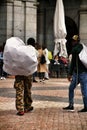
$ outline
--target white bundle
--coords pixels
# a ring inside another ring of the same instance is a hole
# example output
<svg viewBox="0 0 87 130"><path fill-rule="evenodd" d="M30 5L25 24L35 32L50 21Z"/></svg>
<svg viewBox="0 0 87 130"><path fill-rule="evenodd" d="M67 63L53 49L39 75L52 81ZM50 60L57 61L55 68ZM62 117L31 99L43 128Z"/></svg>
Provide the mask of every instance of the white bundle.
<svg viewBox="0 0 87 130"><path fill-rule="evenodd" d="M27 76L34 73L37 69L37 61L36 52L34 47L30 45L26 46L25 44L20 38L16 37L12 37L8 39L7 38L6 44L4 49L3 58L4 65L3 66L4 71L8 73L8 74L15 75L23 75Z"/></svg>
<svg viewBox="0 0 87 130"><path fill-rule="evenodd" d="M87 46L86 45L82 43L83 48L79 54L79 58L85 67L87 68Z"/></svg>

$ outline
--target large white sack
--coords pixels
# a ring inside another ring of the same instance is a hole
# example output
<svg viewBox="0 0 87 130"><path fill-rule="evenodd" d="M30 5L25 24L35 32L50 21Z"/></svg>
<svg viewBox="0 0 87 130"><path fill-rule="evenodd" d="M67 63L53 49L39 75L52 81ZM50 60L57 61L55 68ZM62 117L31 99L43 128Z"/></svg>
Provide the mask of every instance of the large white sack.
<svg viewBox="0 0 87 130"><path fill-rule="evenodd" d="M4 71L8 73L8 74L15 75L23 75L27 76L34 73L37 69L37 61L36 52L34 47L30 45L26 46L24 42L20 39L17 37L12 37L8 39L7 38L6 44L4 49L3 58L4 65L3 66Z"/></svg>

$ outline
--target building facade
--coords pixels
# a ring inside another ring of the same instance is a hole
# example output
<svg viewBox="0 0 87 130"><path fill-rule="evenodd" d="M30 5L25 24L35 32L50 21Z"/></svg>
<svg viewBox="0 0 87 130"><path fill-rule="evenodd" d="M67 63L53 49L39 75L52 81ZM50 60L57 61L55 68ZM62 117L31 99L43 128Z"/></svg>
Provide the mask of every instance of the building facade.
<svg viewBox="0 0 87 130"><path fill-rule="evenodd" d="M30 0L32 1L28 0L2 0L2 2L0 4L0 44L1 44L8 38L14 36L20 37L25 43L26 41L29 37L34 37L36 40L36 36L37 28L36 30L37 25L36 27L37 22L36 20L37 16L36 13L37 7L33 5L36 3L35 0Z"/></svg>
<svg viewBox="0 0 87 130"><path fill-rule="evenodd" d="M46 44L48 48L48 49L52 51L54 47L54 33L53 29L54 19L54 15L56 3L56 0L1 0L0 5L0 44L1 44L8 38L12 36L16 36L20 37L26 44L28 37L33 37L41 44ZM80 37L83 42L87 43L87 0L63 0L64 5L65 17L65 21L67 32L67 39L68 39L74 34L75 34L79 33Z"/></svg>

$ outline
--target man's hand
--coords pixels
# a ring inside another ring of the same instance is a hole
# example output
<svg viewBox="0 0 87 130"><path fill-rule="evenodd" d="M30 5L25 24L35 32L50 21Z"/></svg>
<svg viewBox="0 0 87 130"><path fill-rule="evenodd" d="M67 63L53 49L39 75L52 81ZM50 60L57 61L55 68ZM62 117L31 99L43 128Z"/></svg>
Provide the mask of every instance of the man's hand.
<svg viewBox="0 0 87 130"><path fill-rule="evenodd" d="M70 81L72 80L72 76L70 75L67 76L69 82Z"/></svg>

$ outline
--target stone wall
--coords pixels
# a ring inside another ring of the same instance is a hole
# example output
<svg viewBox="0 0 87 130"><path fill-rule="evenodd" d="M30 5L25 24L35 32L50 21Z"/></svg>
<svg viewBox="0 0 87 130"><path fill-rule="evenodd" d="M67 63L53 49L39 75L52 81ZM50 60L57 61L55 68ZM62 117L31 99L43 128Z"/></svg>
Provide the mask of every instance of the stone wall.
<svg viewBox="0 0 87 130"><path fill-rule="evenodd" d="M86 45L87 43L87 0L82 0L82 3L80 7L80 12L79 10L80 14L80 24L79 28L80 32L80 36L83 43L84 42Z"/></svg>
<svg viewBox="0 0 87 130"><path fill-rule="evenodd" d="M42 44L46 44L48 48L48 49L52 51L54 47L54 32L53 28L54 24L54 15L56 0L51 0L47 1L41 0L37 0L40 2L40 6L38 7L37 22L37 33L38 31L37 36L38 42L40 42ZM80 35L81 39L81 41L87 43L87 0L63 0L64 5L65 15L66 17L70 18L71 21L70 22L66 19L67 21L66 22L69 28L69 31L70 33L74 31L74 29L76 33L77 31L76 32L75 28L76 27ZM73 23L76 25L76 26L73 25Z"/></svg>
<svg viewBox="0 0 87 130"><path fill-rule="evenodd" d="M2 31L0 31L0 34L2 34L2 36L0 38L0 43L1 43L7 39L8 38L12 36L16 36L21 38L25 43L29 37L34 37L36 40L36 29L37 31L36 24L37 24L36 19L36 6L34 6L35 0L30 0L32 1L28 0L7 0L7 2L4 2L0 7L1 8L0 11L0 30L2 29Z"/></svg>
<svg viewBox="0 0 87 130"><path fill-rule="evenodd" d="M53 21L55 6L56 0L44 1L46 0L38 0L40 3L39 8L40 6L40 11L37 15L37 6L35 6L36 0L5 0L1 0L0 5L0 44L1 44L8 38L12 36L17 36L21 38L25 42L27 41L28 37L33 37L38 40L38 42L47 44L47 45L49 49L53 49L54 44L53 33ZM82 41L86 42L87 44L87 0L63 0L65 9L65 15L73 19L77 25L79 29L79 31ZM38 21L38 23L36 22ZM38 17L38 20L37 19Z"/></svg>
<svg viewBox="0 0 87 130"><path fill-rule="evenodd" d="M0 45L3 44L4 40L5 42L6 34L6 30L7 24L6 26L7 16L7 12L6 14L7 9L5 4L4 3L0 3Z"/></svg>

